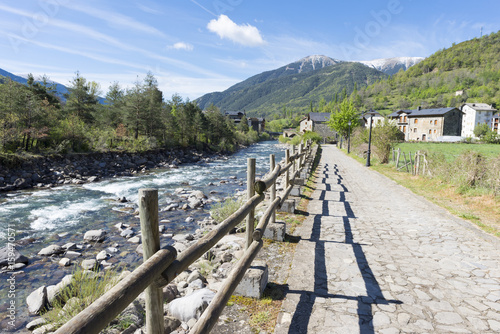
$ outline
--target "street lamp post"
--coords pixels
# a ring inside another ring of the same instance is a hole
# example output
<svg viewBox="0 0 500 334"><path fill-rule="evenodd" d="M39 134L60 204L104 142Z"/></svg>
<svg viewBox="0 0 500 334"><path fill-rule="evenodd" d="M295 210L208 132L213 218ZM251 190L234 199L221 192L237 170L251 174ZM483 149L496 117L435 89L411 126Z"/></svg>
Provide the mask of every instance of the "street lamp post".
<svg viewBox="0 0 500 334"><path fill-rule="evenodd" d="M348 148L347 153L350 154L350 139L351 125L351 121L349 120L348 124L349 128L348 133Z"/></svg>
<svg viewBox="0 0 500 334"><path fill-rule="evenodd" d="M374 110L372 108L368 114L370 115L370 122L369 135L369 139L367 155L366 167L370 167L371 166L370 163L371 147L371 143L372 125L372 118L374 114Z"/></svg>

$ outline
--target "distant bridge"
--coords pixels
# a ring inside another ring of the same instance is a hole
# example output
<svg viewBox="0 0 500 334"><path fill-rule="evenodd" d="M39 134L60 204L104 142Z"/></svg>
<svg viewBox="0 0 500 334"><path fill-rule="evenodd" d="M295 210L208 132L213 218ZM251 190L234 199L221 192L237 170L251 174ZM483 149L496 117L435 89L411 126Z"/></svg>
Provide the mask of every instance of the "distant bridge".
<svg viewBox="0 0 500 334"><path fill-rule="evenodd" d="M294 129L283 129L283 136L287 138L292 138L300 134Z"/></svg>

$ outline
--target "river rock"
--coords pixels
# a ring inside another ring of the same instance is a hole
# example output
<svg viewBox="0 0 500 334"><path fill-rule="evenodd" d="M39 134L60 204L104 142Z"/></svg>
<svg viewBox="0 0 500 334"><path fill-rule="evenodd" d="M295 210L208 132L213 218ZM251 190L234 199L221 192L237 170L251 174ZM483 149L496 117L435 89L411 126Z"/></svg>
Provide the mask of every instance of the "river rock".
<svg viewBox="0 0 500 334"><path fill-rule="evenodd" d="M30 187L31 185L31 179L29 180L27 180L23 178L18 178L14 181L13 185L18 189L25 189Z"/></svg>
<svg viewBox="0 0 500 334"><path fill-rule="evenodd" d="M68 250L73 250L77 249L77 247L76 243L70 242L62 246L63 249Z"/></svg>
<svg viewBox="0 0 500 334"><path fill-rule="evenodd" d="M176 318L167 316L165 316L164 319L164 325L165 333L171 333L175 331L181 324L181 321Z"/></svg>
<svg viewBox="0 0 500 334"><path fill-rule="evenodd" d="M74 251L66 251L66 254L65 252L64 257L68 258L69 259L74 259L81 256L82 254L78 252Z"/></svg>
<svg viewBox="0 0 500 334"><path fill-rule="evenodd" d="M87 182L91 182L89 183L95 182L99 180L99 177L97 176L91 176L87 178Z"/></svg>
<svg viewBox="0 0 500 334"><path fill-rule="evenodd" d="M132 237L135 233L132 228L128 228L124 230L120 233L121 236L126 238L128 239Z"/></svg>
<svg viewBox="0 0 500 334"><path fill-rule="evenodd" d="M187 296L173 300L168 305L168 310L171 315L180 320L186 322L193 318L198 319L213 299L215 295L215 293L208 289L201 289L195 291L191 294Z"/></svg>
<svg viewBox="0 0 500 334"><path fill-rule="evenodd" d="M190 195L192 197L194 197L198 199L206 199L207 197L202 191L196 190L198 191L192 191Z"/></svg>
<svg viewBox="0 0 500 334"><path fill-rule="evenodd" d="M87 260L83 260L81 264L82 268L88 270L92 270L97 269L97 261L94 259L85 259Z"/></svg>
<svg viewBox="0 0 500 334"><path fill-rule="evenodd" d="M107 259L108 257L107 251L103 250L96 255L96 260L99 261L103 261Z"/></svg>
<svg viewBox="0 0 500 334"><path fill-rule="evenodd" d="M7 266L9 265L9 261L15 263L23 263L27 265L29 261L29 259L18 251L16 250L14 246L8 247L10 246L7 246L0 248L0 267Z"/></svg>
<svg viewBox="0 0 500 334"><path fill-rule="evenodd" d="M204 205L201 199L195 198L196 197L192 197L188 199L188 204L189 208L194 209L201 207Z"/></svg>
<svg viewBox="0 0 500 334"><path fill-rule="evenodd" d="M65 257L66 258L62 258L59 262L59 265L64 267L72 265L71 264L71 260L69 258Z"/></svg>
<svg viewBox="0 0 500 334"><path fill-rule="evenodd" d="M42 310L46 308L47 302L47 290L46 286L43 286L34 291L27 297L26 302L28 306L28 309L31 314L39 314Z"/></svg>
<svg viewBox="0 0 500 334"><path fill-rule="evenodd" d="M166 303L168 303L175 299L179 293L176 285L174 284L169 284L163 288L163 296Z"/></svg>
<svg viewBox="0 0 500 334"><path fill-rule="evenodd" d="M132 243L137 244L141 243L141 237L139 236L135 236L129 239L127 240Z"/></svg>
<svg viewBox="0 0 500 334"><path fill-rule="evenodd" d="M84 241L91 242L103 242L106 236L106 232L104 230L100 229L98 230L91 230L86 232L84 236Z"/></svg>
<svg viewBox="0 0 500 334"><path fill-rule="evenodd" d="M185 220L186 223L190 223L194 222L194 218L191 217L187 217Z"/></svg>
<svg viewBox="0 0 500 334"><path fill-rule="evenodd" d="M168 205L167 205L164 210L165 211L173 211L175 209L179 207L179 203L172 203Z"/></svg>
<svg viewBox="0 0 500 334"><path fill-rule="evenodd" d="M30 322L26 325L26 329L33 331L34 329L47 323L47 321L45 318L39 317L41 318L37 318Z"/></svg>
<svg viewBox="0 0 500 334"><path fill-rule="evenodd" d="M191 272L187 278L186 282L190 283L198 279L205 280L205 279L200 273L198 270L195 270Z"/></svg>
<svg viewBox="0 0 500 334"><path fill-rule="evenodd" d="M47 300L50 305L54 305L53 304L57 299L61 297L61 294L64 289L71 284L73 277L73 275L66 275L60 282L55 285L48 286L47 289Z"/></svg>
<svg viewBox="0 0 500 334"><path fill-rule="evenodd" d="M45 256L49 256L56 255L60 254L64 252L64 250L61 246L57 245L52 245L48 246L39 251L38 255Z"/></svg>

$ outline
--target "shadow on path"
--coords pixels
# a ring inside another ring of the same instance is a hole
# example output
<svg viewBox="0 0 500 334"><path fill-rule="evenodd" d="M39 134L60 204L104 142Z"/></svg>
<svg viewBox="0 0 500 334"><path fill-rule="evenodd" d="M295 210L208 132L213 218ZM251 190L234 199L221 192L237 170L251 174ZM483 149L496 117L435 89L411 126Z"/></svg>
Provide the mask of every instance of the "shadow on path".
<svg viewBox="0 0 500 334"><path fill-rule="evenodd" d="M372 322L372 304L402 304L401 301L385 299L377 280L370 267L362 248L362 244L355 243L353 239L351 223L356 217L352 209L350 203L346 200L345 193L349 191L342 182L343 178L339 173L337 166L333 166L333 173L337 178L337 182L343 189L340 193L340 200L344 205L346 215L342 217L345 236L344 242L325 240L320 239L322 223L322 217L330 216L328 205L328 201L325 200L327 192L331 191L331 185L325 182L333 178L328 174L329 168L328 164L325 164L321 183L325 184L325 190L322 191L319 199L323 201L322 206L322 213L314 217L312 232L309 239L302 239L303 242L315 242L314 275L314 287L313 291L293 290L288 290L287 293L300 294L300 300L295 311L289 329L289 333L307 333L307 330L314 305L316 297L344 299L357 301L357 309L359 329L359 333L364 334L368 334L375 333ZM357 266L363 278L366 291L366 295L350 296L329 293L328 288L328 283L327 266L325 254L325 243L344 243L352 246Z"/></svg>

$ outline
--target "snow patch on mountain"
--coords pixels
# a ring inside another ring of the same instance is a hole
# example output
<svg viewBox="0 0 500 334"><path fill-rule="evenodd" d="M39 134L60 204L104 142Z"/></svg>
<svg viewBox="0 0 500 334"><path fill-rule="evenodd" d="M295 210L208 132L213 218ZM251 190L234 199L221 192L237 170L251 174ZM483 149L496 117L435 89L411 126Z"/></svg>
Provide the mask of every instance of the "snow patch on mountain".
<svg viewBox="0 0 500 334"><path fill-rule="evenodd" d="M360 61L358 62L367 66L378 70L391 75L397 73L401 69L406 70L410 67L418 63L424 59L426 59L422 57L395 57L389 58L378 59L367 61Z"/></svg>
<svg viewBox="0 0 500 334"><path fill-rule="evenodd" d="M321 55L312 55L303 58L297 61L287 65L286 70L290 70L299 73L312 71L336 64L342 62L342 61L325 56Z"/></svg>

